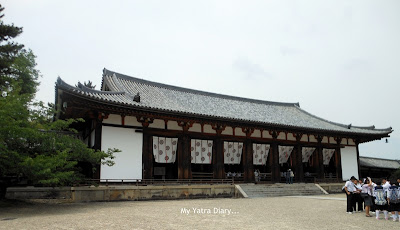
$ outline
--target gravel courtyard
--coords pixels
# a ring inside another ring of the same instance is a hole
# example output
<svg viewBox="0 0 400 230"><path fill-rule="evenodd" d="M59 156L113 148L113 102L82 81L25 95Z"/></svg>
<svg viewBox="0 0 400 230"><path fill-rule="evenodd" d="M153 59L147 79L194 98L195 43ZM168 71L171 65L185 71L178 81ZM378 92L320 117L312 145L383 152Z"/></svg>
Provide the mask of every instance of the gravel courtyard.
<svg viewBox="0 0 400 230"><path fill-rule="evenodd" d="M400 223L365 217L364 213L357 213L350 215L345 213L346 203L344 194L308 197L286 197L239 199L209 199L187 200L157 201L100 202L90 203L21 203L0 207L0 229L372 229L376 228L383 229L400 229Z"/></svg>

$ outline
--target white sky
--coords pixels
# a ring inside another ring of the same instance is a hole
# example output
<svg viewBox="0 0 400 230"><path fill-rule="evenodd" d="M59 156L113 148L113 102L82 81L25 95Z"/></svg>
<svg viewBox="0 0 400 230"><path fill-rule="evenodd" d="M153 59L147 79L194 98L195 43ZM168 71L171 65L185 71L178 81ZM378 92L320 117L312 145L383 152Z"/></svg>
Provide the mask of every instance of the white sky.
<svg viewBox="0 0 400 230"><path fill-rule="evenodd" d="M400 60L400 1L361 1L336 0L322 1L318 0L296 1L205 1L173 1L167 0L151 1L105 1L3 0L4 21L23 27L24 33L17 39L37 55L38 68L43 76L37 99L54 103L54 85L58 75L70 85L90 80L100 87L103 67L117 72L153 81L211 92L272 101L299 102L301 107L311 113L335 122L364 126L374 125L378 128L393 127L394 131L387 145L384 140L360 145L360 155L367 156L400 159L400 134L396 131L400 126L399 86Z"/></svg>

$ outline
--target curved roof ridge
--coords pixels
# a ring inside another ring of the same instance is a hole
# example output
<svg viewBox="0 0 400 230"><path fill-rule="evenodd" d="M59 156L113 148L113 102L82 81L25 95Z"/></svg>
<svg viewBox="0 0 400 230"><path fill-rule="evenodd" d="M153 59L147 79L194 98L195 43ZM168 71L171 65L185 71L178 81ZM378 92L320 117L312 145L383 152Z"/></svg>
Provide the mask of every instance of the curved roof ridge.
<svg viewBox="0 0 400 230"><path fill-rule="evenodd" d="M80 83L77 84L82 86L82 88L73 86L67 83L59 77L57 79L57 85L65 87L71 90L77 90L79 91L88 93L88 92L92 93L103 94L113 94L111 95L118 94L126 94L125 92L121 91L104 91L92 89L87 87Z"/></svg>
<svg viewBox="0 0 400 230"><path fill-rule="evenodd" d="M348 125L335 122L333 122L315 115L311 113L304 110L298 106L295 107L301 111L301 112L306 113L306 114L322 121L327 122L331 124L343 127L349 129L353 128L364 129L370 130L383 131L388 131L393 132L392 127L390 127L382 129L375 129L375 125L363 127L356 126L352 126L352 124L350 124Z"/></svg>
<svg viewBox="0 0 400 230"><path fill-rule="evenodd" d="M220 94L209 92L181 87L169 85L161 83L146 80L118 73L104 68L103 71L103 79L105 75L111 76L114 74L118 77L119 77L126 80L140 82L138 83L150 85L155 87L164 88L168 89L187 93L198 94L206 96L217 97L227 99L255 103L272 105L291 106L296 106L300 107L300 105L297 101L297 103L277 102L260 100L258 99L252 99L234 96Z"/></svg>
<svg viewBox="0 0 400 230"><path fill-rule="evenodd" d="M374 157L364 156L360 156L360 158L376 159L379 160L386 160L399 162L400 160L392 159L382 158Z"/></svg>

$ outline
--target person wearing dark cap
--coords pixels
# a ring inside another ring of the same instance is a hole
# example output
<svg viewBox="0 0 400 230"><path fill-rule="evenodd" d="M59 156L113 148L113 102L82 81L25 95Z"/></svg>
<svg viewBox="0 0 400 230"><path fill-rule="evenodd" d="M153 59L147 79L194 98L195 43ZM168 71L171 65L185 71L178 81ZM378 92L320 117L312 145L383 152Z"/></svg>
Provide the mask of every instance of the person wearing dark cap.
<svg viewBox="0 0 400 230"><path fill-rule="evenodd" d="M354 182L357 179L353 176L352 176L349 181L347 181L344 187L345 193L346 193L347 201L347 212L348 214L352 214L353 212L353 208L355 205L355 200L353 194L356 190L356 188Z"/></svg>

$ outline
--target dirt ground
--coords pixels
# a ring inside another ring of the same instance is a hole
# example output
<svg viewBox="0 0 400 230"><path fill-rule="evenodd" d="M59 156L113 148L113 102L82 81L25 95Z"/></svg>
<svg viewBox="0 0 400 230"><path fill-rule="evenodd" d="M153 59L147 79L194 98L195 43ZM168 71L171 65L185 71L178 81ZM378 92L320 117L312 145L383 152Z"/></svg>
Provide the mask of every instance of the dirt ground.
<svg viewBox="0 0 400 230"><path fill-rule="evenodd" d="M321 196L299 197L250 198L246 199L209 199L187 200L155 201L96 202L90 203L66 203L52 202L48 203L30 202L2 203L0 210L0 229L320 229L400 229L400 223L372 218L367 218L364 213L346 214L346 203L344 194Z"/></svg>

